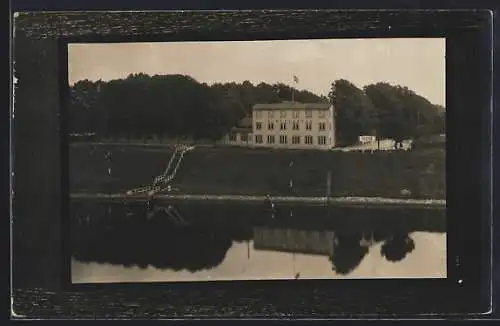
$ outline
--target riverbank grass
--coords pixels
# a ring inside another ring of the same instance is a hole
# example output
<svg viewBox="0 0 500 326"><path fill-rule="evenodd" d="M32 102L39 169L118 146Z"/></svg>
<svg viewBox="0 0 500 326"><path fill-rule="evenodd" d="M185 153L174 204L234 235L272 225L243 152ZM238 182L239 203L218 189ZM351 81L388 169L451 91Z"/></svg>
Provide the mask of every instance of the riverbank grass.
<svg viewBox="0 0 500 326"><path fill-rule="evenodd" d="M298 196L347 196L409 198L428 198L445 199L446 192L445 171L445 151L441 148L429 148L411 151L347 152L300 150L278 150L213 147L199 147L187 153L171 185L177 194L212 194ZM72 192L124 192L128 189L150 184L155 176L161 174L167 165L173 150L166 148L155 148L126 145L121 146L80 144L79 146L72 146L70 152L70 183ZM110 150L113 154L112 162L105 161L104 154ZM112 175L107 175L107 166L112 168Z"/></svg>

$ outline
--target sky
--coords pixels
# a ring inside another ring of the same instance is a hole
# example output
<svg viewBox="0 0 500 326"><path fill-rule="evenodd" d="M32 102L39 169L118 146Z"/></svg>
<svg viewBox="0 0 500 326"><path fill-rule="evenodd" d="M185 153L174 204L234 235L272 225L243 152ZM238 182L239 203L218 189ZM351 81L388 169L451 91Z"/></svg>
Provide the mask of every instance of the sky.
<svg viewBox="0 0 500 326"><path fill-rule="evenodd" d="M306 40L243 41L225 42L185 42L70 44L68 48L69 85L83 79L108 81L113 79L126 78L130 73L161 74L182 74L189 75L199 81L211 84L217 82L242 82L247 80L256 85L260 82L294 84L293 76L298 76L297 88L308 90L318 95L327 95L333 81L340 79L347 79L359 87L382 81L408 87L435 104L445 105L445 38L394 38L390 39L352 39Z"/></svg>

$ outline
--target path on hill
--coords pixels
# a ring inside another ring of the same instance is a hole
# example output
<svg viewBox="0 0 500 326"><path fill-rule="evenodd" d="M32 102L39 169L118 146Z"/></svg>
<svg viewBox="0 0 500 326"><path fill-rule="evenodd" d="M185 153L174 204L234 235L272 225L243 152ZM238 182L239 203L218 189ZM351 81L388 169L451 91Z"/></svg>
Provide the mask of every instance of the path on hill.
<svg viewBox="0 0 500 326"><path fill-rule="evenodd" d="M169 189L169 184L175 177L183 159L186 153L194 149L196 147L182 144L183 145L177 145L174 150L166 168L163 173L155 177L151 185L141 187L133 189L126 191L127 195L141 194L146 193L150 196L167 189Z"/></svg>

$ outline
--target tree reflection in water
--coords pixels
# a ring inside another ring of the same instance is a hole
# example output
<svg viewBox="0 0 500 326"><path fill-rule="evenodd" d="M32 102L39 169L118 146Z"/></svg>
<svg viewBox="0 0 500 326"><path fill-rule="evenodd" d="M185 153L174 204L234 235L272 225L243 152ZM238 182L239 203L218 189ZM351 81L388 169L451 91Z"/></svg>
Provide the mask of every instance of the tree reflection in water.
<svg viewBox="0 0 500 326"><path fill-rule="evenodd" d="M342 275L345 275L350 273L359 266L363 259L369 252L369 248L382 241L381 254L386 260L393 262L401 261L410 253L415 249L415 243L408 233L395 233L397 234L375 232L366 234L360 233L348 233L344 234L341 232L336 235L336 245L330 258L332 265L332 270Z"/></svg>
<svg viewBox="0 0 500 326"><path fill-rule="evenodd" d="M111 232L101 232L97 229L94 236L83 235L74 237L74 256L77 260L116 264L128 266L136 265L144 268L150 265L160 269L187 270L194 272L199 270L212 268L218 265L224 260L226 252L232 246L232 240L228 234L223 234L209 230L203 230L192 228L177 229L171 228L146 227L134 225L129 227L118 227Z"/></svg>
<svg viewBox="0 0 500 326"><path fill-rule="evenodd" d="M335 243L335 247L333 251L333 255L329 258L332 264L332 270L340 274L347 274L354 270L361 262L369 250L368 245L361 245L362 236L362 232L352 234L349 233L345 234L340 233L336 235Z"/></svg>
<svg viewBox="0 0 500 326"><path fill-rule="evenodd" d="M415 244L414 240L410 238L408 234L398 234L392 236L384 242L381 248L381 252L382 256L386 258L389 261L395 262L403 260L407 255L407 254L412 252L415 248Z"/></svg>
<svg viewBox="0 0 500 326"><path fill-rule="evenodd" d="M145 268L150 265L160 269L187 270L193 272L218 266L224 259L235 238L243 240L245 236L245 232L236 232L229 229L222 232L215 227L198 226L184 227L177 226L165 215L160 212L154 219L144 221L144 212L136 209L133 215L131 208L108 210L114 216L107 216L103 210L94 210L94 222L85 224L79 223L74 223L71 235L73 250L73 257L79 261L105 263ZM128 212L120 216L124 211Z"/></svg>
<svg viewBox="0 0 500 326"><path fill-rule="evenodd" d="M176 225L161 209L152 218L148 216L146 208L115 206L111 210L107 205L89 210L82 206L72 210L80 216L85 216L84 220L76 218L77 223L72 223L72 235L73 257L79 261L104 263L145 268L149 265L159 269L186 270L193 272L214 268L222 263L234 242L251 241L254 237L254 225L250 222L255 211L249 213L247 209L233 210L224 213L219 206L216 212L205 208L201 211L192 210L186 215L184 210L177 208L189 222L187 226ZM322 255L328 255L334 272L341 275L347 275L357 268L372 246L381 242L381 256L392 262L400 261L415 249L415 241L408 235L415 231L444 232L441 221L434 225L438 219L423 215L420 220L413 217L397 223L389 219L377 224L372 222L364 224L358 221L339 225L331 222L340 219L324 219L320 222L313 222L314 218L308 218L308 227L300 226L306 219L297 214L295 221L286 214L287 219L278 217L271 221L259 220L261 230L292 230L301 231L297 238L310 243L318 242L318 246L322 246ZM332 250L325 250L326 233L334 235ZM300 252L295 249L286 248L281 244L273 244L275 251ZM349 220L353 220L357 213L349 214ZM368 211L361 211L364 219ZM304 234L313 240L304 240ZM397 220L401 221L401 215L396 214ZM326 232L324 236L319 236L318 232ZM377 221L383 221L378 216Z"/></svg>

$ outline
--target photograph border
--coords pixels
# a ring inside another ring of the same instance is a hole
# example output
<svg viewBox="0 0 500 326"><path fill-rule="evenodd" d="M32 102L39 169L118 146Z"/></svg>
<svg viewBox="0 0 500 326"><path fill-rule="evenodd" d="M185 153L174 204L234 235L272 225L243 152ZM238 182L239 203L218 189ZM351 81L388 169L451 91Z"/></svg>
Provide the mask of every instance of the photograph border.
<svg viewBox="0 0 500 326"><path fill-rule="evenodd" d="M17 87L15 94L15 117L12 124L14 185L12 246L13 310L20 318L143 318L200 318L266 317L271 318L318 318L385 315L413 316L479 314L490 310L491 278L491 188L491 120L491 13L486 10L256 10L252 11L89 12L55 13L25 13L15 16L14 56ZM338 38L370 38L375 37L446 37L446 81L447 131L447 279L399 279L201 282L105 284L74 286L70 282L68 231L68 145L65 128L68 93L67 44L75 42L121 42ZM470 115L472 107L480 114Z"/></svg>

